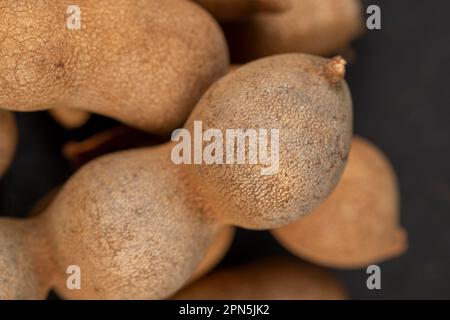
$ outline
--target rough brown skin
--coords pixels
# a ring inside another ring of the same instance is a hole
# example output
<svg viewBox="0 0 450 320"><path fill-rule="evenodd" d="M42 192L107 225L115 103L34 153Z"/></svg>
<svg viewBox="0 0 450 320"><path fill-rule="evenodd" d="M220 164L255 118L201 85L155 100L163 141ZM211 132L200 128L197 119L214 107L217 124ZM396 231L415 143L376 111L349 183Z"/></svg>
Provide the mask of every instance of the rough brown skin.
<svg viewBox="0 0 450 320"><path fill-rule="evenodd" d="M397 182L394 171L383 153L369 142L359 137L354 137L348 163L340 182L330 197L317 209L311 214L288 226L272 231L274 235L282 245L295 254L316 263L327 266L342 268L358 268L382 261L402 254L407 246L406 232L399 226L399 196Z"/></svg>
<svg viewBox="0 0 450 320"><path fill-rule="evenodd" d="M348 88L344 80L344 62L339 56L332 60L301 54L288 54L266 58L256 61L239 68L221 79L205 94L189 118L187 126L191 132L193 120L202 120L203 130L210 128L218 129L224 132L229 128L253 128L280 129L280 166L278 174L270 176L261 175L261 165L211 165L205 166L193 165L187 166L186 170L189 174L190 190L202 199L208 199L207 211L217 220L247 228L258 229L266 229L288 224L314 209L329 195L336 185L344 167L351 143L352 129L352 103Z"/></svg>
<svg viewBox="0 0 450 320"><path fill-rule="evenodd" d="M233 21L247 18L253 14L259 12L279 12L287 10L291 5L291 0L192 0L199 4L209 11L215 18L221 21Z"/></svg>
<svg viewBox="0 0 450 320"><path fill-rule="evenodd" d="M53 119L66 129L71 130L79 128L83 126L87 123L90 118L91 114L83 110L78 109L62 108L56 108L48 110Z"/></svg>
<svg viewBox="0 0 450 320"><path fill-rule="evenodd" d="M235 232L234 228L230 226L223 226L218 232L213 242L209 248L208 251L202 261L198 266L191 279L191 281L197 280L215 268L224 257L228 251L233 241Z"/></svg>
<svg viewBox="0 0 450 320"><path fill-rule="evenodd" d="M17 141L17 129L14 117L12 113L4 110L0 110L0 178L8 168L11 162L15 152Z"/></svg>
<svg viewBox="0 0 450 320"><path fill-rule="evenodd" d="M224 26L230 47L233 62L245 62L258 58L283 53L300 52L326 56L338 53L345 49L349 43L363 32L363 13L360 0L291 0L292 7L284 12L276 14L270 13L257 13L245 21L237 23L231 23Z"/></svg>
<svg viewBox="0 0 450 320"><path fill-rule="evenodd" d="M329 76L336 69L336 61L300 54L270 57L244 66L224 77L211 87L198 104L186 127L191 129L193 120L202 120L205 128L280 128L280 171L275 175L261 177L259 165L175 165L170 158L175 142L159 146L116 153L96 159L82 168L66 183L50 206L38 219L37 226L47 231L37 239L48 244L50 257L46 256L46 262L53 262L49 269L55 270L47 283L48 288L53 287L65 298L102 299L158 299L170 297L189 280L213 243L218 231L226 224L259 229L283 225L295 220L315 207L329 194L337 183L345 163L352 135L352 110L350 94L344 80ZM79 265L82 271L82 290L65 290L66 268L70 265ZM0 287L5 293L12 289Z"/></svg>
<svg viewBox="0 0 450 320"><path fill-rule="evenodd" d="M46 244L40 241L41 237L37 235L36 230L38 230L34 224L33 218L25 221L1 217L0 223L0 300L44 299L48 296L47 275L52 272L42 265L40 261L45 261L48 266L50 261L46 261L49 250ZM39 257L39 261L35 258Z"/></svg>
<svg viewBox="0 0 450 320"><path fill-rule="evenodd" d="M200 97L215 80L228 71L228 50L222 32L212 17L197 5L185 0L100 0L96 1L82 0L75 2L81 8L81 30L70 30L65 26L69 16L65 11L74 1L60 0L29 1L13 2L2 0L0 4L0 108L21 111L32 111L60 107L80 109L112 117L129 125L154 133L165 134L182 125Z"/></svg>
<svg viewBox="0 0 450 320"><path fill-rule="evenodd" d="M173 297L174 300L342 300L348 298L347 292L338 280L322 268L299 262L289 258L273 258L255 262L245 265L216 271L210 275L196 282L184 289Z"/></svg>

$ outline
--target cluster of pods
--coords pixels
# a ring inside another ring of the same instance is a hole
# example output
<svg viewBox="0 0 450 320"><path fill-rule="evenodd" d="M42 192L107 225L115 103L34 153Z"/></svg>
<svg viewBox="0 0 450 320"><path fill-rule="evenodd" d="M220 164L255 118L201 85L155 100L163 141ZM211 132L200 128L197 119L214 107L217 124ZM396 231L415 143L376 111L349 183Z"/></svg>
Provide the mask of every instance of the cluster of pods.
<svg viewBox="0 0 450 320"><path fill-rule="evenodd" d="M261 165L175 164L171 157L175 142L171 141L153 146L111 153L94 159L83 166L35 212L25 219L0 218L0 299L45 299L51 289L66 299L274 299L339 299L347 296L343 286L322 268L293 258L260 260L248 265L214 272L205 277L225 255L232 241L235 227L257 230L270 230L278 242L294 255L321 266L336 268L360 268L401 254L406 248L406 233L399 225L399 194L395 174L388 160L376 146L364 139L353 135L352 97L344 78L349 42L363 32L362 5L356 0L77 0L29 0L0 4L0 177L12 162L17 140L17 130L12 112L48 111L67 128L82 126L92 113L107 116L139 130L164 137L181 127L194 134L194 123L201 120L203 129L225 130L236 128L279 128L279 168L275 175L261 175ZM73 4L79 7L80 30L66 28L67 8ZM67 268L76 265L81 271L81 288L67 287Z"/></svg>

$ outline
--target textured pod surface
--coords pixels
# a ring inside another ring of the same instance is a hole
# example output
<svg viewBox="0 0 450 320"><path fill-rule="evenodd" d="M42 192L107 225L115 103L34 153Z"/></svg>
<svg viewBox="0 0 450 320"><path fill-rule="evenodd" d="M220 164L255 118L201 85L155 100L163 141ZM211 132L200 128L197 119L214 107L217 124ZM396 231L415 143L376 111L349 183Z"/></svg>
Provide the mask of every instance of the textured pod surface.
<svg viewBox="0 0 450 320"><path fill-rule="evenodd" d="M151 299L166 298L180 288L190 277L204 256L213 240L216 230L196 208L191 207L185 196L185 187L178 181L169 157L171 153L161 147L151 151L141 150L119 153L99 158L82 168L63 188L45 215L59 274L63 275L68 265L79 265L83 274L83 285L81 290L66 290L63 282L57 285L57 292L68 298L109 299Z"/></svg>
<svg viewBox="0 0 450 320"><path fill-rule="evenodd" d="M210 246L206 255L198 266L191 279L191 281L200 278L209 272L217 266L224 257L229 249L233 241L235 232L234 228L230 226L223 226L217 233L213 242Z"/></svg>
<svg viewBox="0 0 450 320"><path fill-rule="evenodd" d="M67 10L74 2L54 0L13 2L2 0L0 4L0 38L2 42L0 49L0 108L22 111L31 111L57 107L66 107L90 111L114 118L132 126L156 133L168 133L183 123L202 94L216 79L228 71L228 51L222 32L216 23L204 10L188 1L180 0L100 0L96 1L80 0L75 3L80 10L80 29L71 29L67 27L75 13L68 14Z"/></svg>
<svg viewBox="0 0 450 320"><path fill-rule="evenodd" d="M290 0L193 0L205 8L215 17L219 20L223 21L244 19L257 12L277 12L287 10L290 6Z"/></svg>
<svg viewBox="0 0 450 320"><path fill-rule="evenodd" d="M34 259L35 255L31 250L31 245L36 246L42 245L35 237L33 242L29 242L32 231L31 224L9 218L0 218L0 300L45 299L47 295L47 289L44 284L45 280L41 276L40 267ZM43 250L42 246L39 250ZM46 258L40 257L44 260Z"/></svg>
<svg viewBox="0 0 450 320"><path fill-rule="evenodd" d="M230 128L279 129L280 170L268 176L261 175L262 164L234 165L177 165L172 161L175 143L117 153L95 159L77 172L56 195L48 209L45 202L35 210L44 210L37 220L38 229L44 231L34 240L45 243L46 254L32 256L48 269L48 279L42 280L47 288L54 287L63 297L89 299L156 299L169 297L182 287L188 280L210 268L225 251L230 239L226 232L221 241L221 229L227 225L237 225L255 228L267 228L288 223L315 207L331 192L338 180L346 160L352 133L351 97L343 77L345 72L345 61L338 57L332 60L301 54L292 54L264 59L239 68L217 82L204 96L197 106L184 131L190 134L193 120L202 120L205 129L225 130ZM80 290L66 290L67 267L74 265L80 267L82 282Z"/></svg>
<svg viewBox="0 0 450 320"><path fill-rule="evenodd" d="M362 9L360 0L291 0L292 7L284 12L278 14L264 13L256 14L244 22L230 25L225 28L229 41L233 59L235 61L241 62L275 54L298 52L322 55L336 54L339 50L345 49L352 40L362 33L363 28Z"/></svg>
<svg viewBox="0 0 450 320"><path fill-rule="evenodd" d="M17 130L16 125L13 114L4 110L0 110L0 178L9 166L11 162L15 152L17 141Z"/></svg>
<svg viewBox="0 0 450 320"><path fill-rule="evenodd" d="M50 115L52 116L54 120L58 122L63 128L70 130L79 128L86 124L90 117L91 116L89 112L83 110L66 108L55 108L50 110L49 111Z"/></svg>
<svg viewBox="0 0 450 320"><path fill-rule="evenodd" d="M341 180L332 195L317 209L309 215L288 226L273 231L276 238L290 251L300 256L319 264L335 267L348 268L362 267L374 263L402 254L407 247L406 233L399 225L399 195L395 174L387 159L380 150L366 140L356 137L353 141L348 163Z"/></svg>
<svg viewBox="0 0 450 320"><path fill-rule="evenodd" d="M333 276L321 268L298 262L293 259L281 258L269 260L263 260L246 265L220 270L196 282L175 295L174 300L280 300L328 300L347 299L347 294L341 283Z"/></svg>
<svg viewBox="0 0 450 320"><path fill-rule="evenodd" d="M266 164L219 165L187 165L185 170L190 181L192 193L201 199L201 204L221 221L248 228L262 229L284 225L294 221L320 204L335 187L344 167L350 147L352 134L352 102L348 87L343 78L345 71L345 62L339 58L331 60L303 54L288 54L258 60L241 67L221 79L207 91L189 118L186 127L190 132L194 131L194 121L202 121L203 130L217 129L224 133L228 129L279 130L279 167L273 175L262 175L261 170ZM245 151L246 159L250 159L248 143ZM274 148L269 146L270 153Z"/></svg>

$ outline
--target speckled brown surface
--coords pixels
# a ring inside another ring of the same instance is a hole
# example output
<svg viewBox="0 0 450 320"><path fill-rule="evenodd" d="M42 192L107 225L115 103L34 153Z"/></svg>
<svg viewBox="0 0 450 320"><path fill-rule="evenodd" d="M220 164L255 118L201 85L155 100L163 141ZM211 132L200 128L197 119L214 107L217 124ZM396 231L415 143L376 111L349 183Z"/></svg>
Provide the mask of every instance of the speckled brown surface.
<svg viewBox="0 0 450 320"><path fill-rule="evenodd" d="M221 21L238 20L246 18L257 12L279 12L288 9L291 5L291 0L192 0L199 4L209 11L216 18Z"/></svg>
<svg viewBox="0 0 450 320"><path fill-rule="evenodd" d="M222 226L215 237L206 254L202 261L197 267L191 279L193 281L202 277L216 267L224 257L228 251L233 241L235 232L235 228L231 226Z"/></svg>
<svg viewBox="0 0 450 320"><path fill-rule="evenodd" d="M202 213L192 205L185 195L184 186L179 181L170 158L169 145L149 150L145 149L114 154L94 161L83 168L65 185L45 216L51 237L58 270L62 276L66 267L72 264L79 265L83 271L84 285L81 290L69 291L65 290L65 282L57 284L58 293L67 298L88 298L149 299L164 298L179 288L192 274L204 255L213 239L215 227L211 226Z"/></svg>
<svg viewBox="0 0 450 320"><path fill-rule="evenodd" d="M221 224L233 224L261 228L284 224L311 209L335 187L346 160L352 133L352 107L348 89L343 79L336 79L336 74L343 76L343 61L339 58L331 60L300 54L292 54L260 60L240 68L211 87L200 102L186 127L190 128L191 120L202 120L206 128L280 128L280 172L267 178L260 176L259 165L219 166L176 165L170 160L173 143L155 147L125 151L98 158L80 169L63 187L47 210L36 219L39 232L34 241L45 244L44 260L34 256L40 266L47 264L47 288L55 286L58 293L67 298L100 299L150 299L165 298L173 294L189 280L213 243ZM77 264L83 272L83 284L81 290L65 290L66 267ZM221 193L228 203L216 201ZM1 288L6 293L10 288ZM203 171L201 178L197 173Z"/></svg>
<svg viewBox="0 0 450 320"><path fill-rule="evenodd" d="M203 97L187 122L187 128L193 131L193 121L202 119L203 131L212 128L224 131L229 128L280 130L279 145L279 172L273 175L261 175L262 164L254 165L196 165L186 166L186 170L191 178L190 190L201 199L208 199L206 210L218 220L247 228L264 229L284 225L294 221L320 204L336 185L344 167L350 147L352 132L352 104L349 89L342 78L344 71L343 60L339 58L332 60L301 54L288 54L261 59L241 67L218 81ZM340 75L340 79L336 81L335 75ZM246 153L248 160L248 147Z"/></svg>
<svg viewBox="0 0 450 320"><path fill-rule="evenodd" d="M13 158L15 152L17 141L17 130L15 120L13 114L4 110L0 110L0 178L8 168Z"/></svg>
<svg viewBox="0 0 450 320"><path fill-rule="evenodd" d="M406 233L399 225L399 195L395 173L383 153L369 142L359 137L354 137L348 163L341 180L332 195L317 209L309 215L288 226L272 231L276 237L286 248L302 257L322 265L343 268L357 268L388 259L403 253L407 247Z"/></svg>
<svg viewBox="0 0 450 320"><path fill-rule="evenodd" d="M226 24L225 29L230 46L233 62L249 61L256 58L283 53L298 52L325 55L335 54L346 48L352 40L363 32L363 13L360 0L291 0L291 8L281 13L257 13L244 22Z"/></svg>
<svg viewBox="0 0 450 320"><path fill-rule="evenodd" d="M173 299L178 300L276 300L339 300L347 298L347 294L341 283L331 274L321 268L303 263L291 258L272 258L219 270L194 283L177 294Z"/></svg>
<svg viewBox="0 0 450 320"><path fill-rule="evenodd" d="M36 235L36 227L33 220L29 220L25 222L14 219L1 217L0 223L0 300L39 299L46 299L48 292L47 281L48 269L42 265L40 261L45 261L48 251L46 245L40 241ZM39 255L39 261L35 260Z"/></svg>
<svg viewBox="0 0 450 320"><path fill-rule="evenodd" d="M66 26L68 6L74 4L69 1L46 0L19 2L3 7L0 13L0 38L2 42L0 49L0 107L12 110L29 111L58 107L82 109L105 115L150 132L166 134L183 123L202 94L216 79L226 73L228 66L228 50L222 33L217 24L207 12L191 2L183 0L101 0L95 1L81 0L76 3L81 11L81 30L69 30Z"/></svg>

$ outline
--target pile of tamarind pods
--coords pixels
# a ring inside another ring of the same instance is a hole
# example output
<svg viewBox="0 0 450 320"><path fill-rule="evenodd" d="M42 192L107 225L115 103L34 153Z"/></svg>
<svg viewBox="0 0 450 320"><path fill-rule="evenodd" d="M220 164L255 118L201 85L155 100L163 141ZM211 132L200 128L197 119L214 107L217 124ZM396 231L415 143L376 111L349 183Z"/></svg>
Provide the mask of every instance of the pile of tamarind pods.
<svg viewBox="0 0 450 320"><path fill-rule="evenodd" d="M136 129L165 137L172 134L172 141L111 153L95 158L84 165L60 188L38 205L27 219L0 217L0 299L45 299L51 289L66 299L343 299L349 297L340 282L322 268L359 268L400 255L407 247L406 232L399 226L399 193L395 173L386 156L370 142L353 134L353 107L350 89L345 80L346 61L340 55L363 30L362 7L358 0L106 0L91 1L31 0L0 7L0 58L0 179L12 161L17 141L17 131L12 112L50 111L53 117L68 129L82 127L92 113L110 117ZM201 120L202 129L222 131L238 128L279 128L279 146L266 146L279 155L277 173L262 175L264 164L178 164L173 162L181 132L194 136ZM248 265L217 271L205 277L223 258L231 245L236 227L258 230L270 230L276 240L292 254L322 267L310 265L292 258L262 260ZM67 8L74 3L81 9L81 29L66 29ZM124 134L114 131L90 139L82 148L93 149ZM67 287L67 269L75 265L82 271L81 288ZM230 62L243 64L231 69Z"/></svg>

